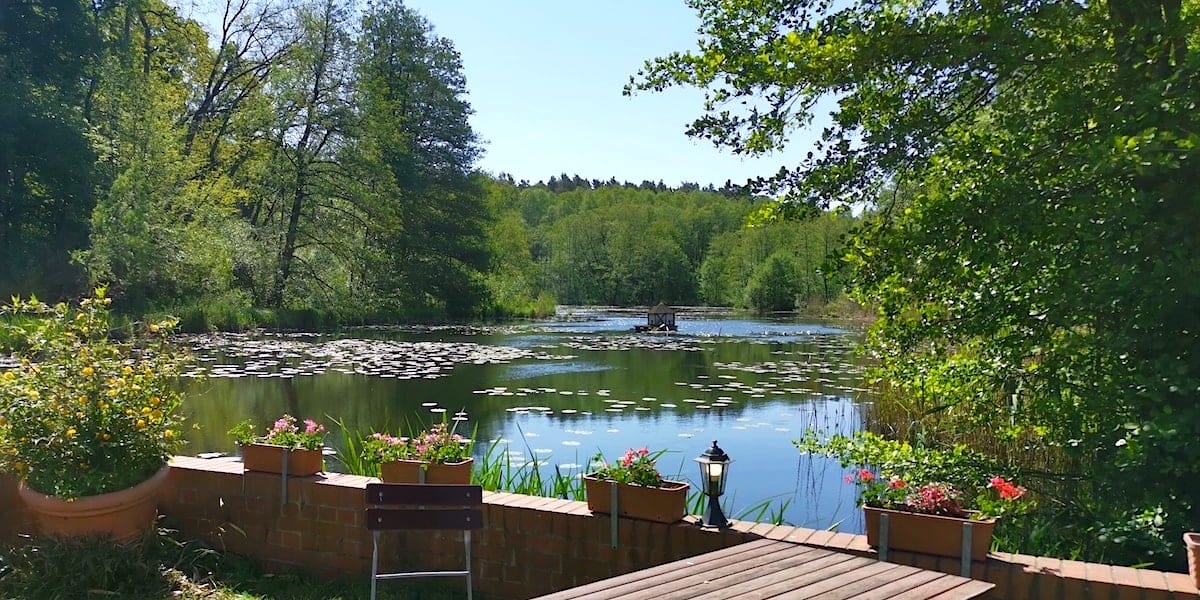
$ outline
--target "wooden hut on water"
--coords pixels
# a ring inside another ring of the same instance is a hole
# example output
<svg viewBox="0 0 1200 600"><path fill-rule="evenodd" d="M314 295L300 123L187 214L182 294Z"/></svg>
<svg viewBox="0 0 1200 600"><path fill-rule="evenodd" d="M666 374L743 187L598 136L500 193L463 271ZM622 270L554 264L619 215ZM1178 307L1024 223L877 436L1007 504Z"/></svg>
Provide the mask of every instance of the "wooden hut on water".
<svg viewBox="0 0 1200 600"><path fill-rule="evenodd" d="M662 303L660 303L648 310L646 324L635 326L635 331L642 332L672 332L677 330L676 319L676 311Z"/></svg>

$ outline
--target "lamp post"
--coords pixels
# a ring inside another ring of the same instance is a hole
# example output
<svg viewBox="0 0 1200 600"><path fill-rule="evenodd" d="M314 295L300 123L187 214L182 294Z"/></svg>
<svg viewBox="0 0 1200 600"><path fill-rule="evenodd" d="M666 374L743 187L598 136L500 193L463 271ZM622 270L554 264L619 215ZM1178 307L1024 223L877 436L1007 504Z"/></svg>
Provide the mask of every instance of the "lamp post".
<svg viewBox="0 0 1200 600"><path fill-rule="evenodd" d="M719 498L724 492L728 469L728 465L733 461L724 451L717 446L717 441L714 439L712 447L708 449L700 456L693 460L700 464L703 492L708 498L706 509L702 517L701 526L723 528L730 525L719 504Z"/></svg>

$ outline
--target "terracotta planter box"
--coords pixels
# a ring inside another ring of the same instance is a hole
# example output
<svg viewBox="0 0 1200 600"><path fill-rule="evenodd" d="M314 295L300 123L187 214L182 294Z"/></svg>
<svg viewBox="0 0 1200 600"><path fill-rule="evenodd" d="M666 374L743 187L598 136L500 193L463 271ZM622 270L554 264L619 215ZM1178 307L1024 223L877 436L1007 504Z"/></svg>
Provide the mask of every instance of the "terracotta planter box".
<svg viewBox="0 0 1200 600"><path fill-rule="evenodd" d="M1195 587L1200 588L1200 533L1192 532L1183 534L1183 538L1187 552L1187 556L1189 571Z"/></svg>
<svg viewBox="0 0 1200 600"><path fill-rule="evenodd" d="M963 523L971 523L971 560L985 560L991 545L992 535L997 519L976 520L923 514L864 506L868 543L872 547L878 547L880 538L880 515L887 514L889 519L889 530L888 545L891 550L901 550L947 557L962 558Z"/></svg>
<svg viewBox="0 0 1200 600"><path fill-rule="evenodd" d="M673 523L683 518L686 513L687 492L690 486L687 482L663 480L663 487L649 487L631 484L617 483L607 480L599 480L589 474L584 476L585 491L589 509L596 513L612 514L612 486L617 486L617 516L666 523Z"/></svg>
<svg viewBox="0 0 1200 600"><path fill-rule="evenodd" d="M466 485L470 483L474 458L469 458L463 461L455 463L427 463L423 461L407 460L385 462L380 465L380 479L386 483L416 483L439 484L457 484ZM424 482L420 479L424 468Z"/></svg>
<svg viewBox="0 0 1200 600"><path fill-rule="evenodd" d="M283 457L287 455L287 469L286 473L290 476L308 476L313 475L323 470L323 451L319 449L293 449L282 446L255 443L240 446L245 470L283 474Z"/></svg>
<svg viewBox="0 0 1200 600"><path fill-rule="evenodd" d="M18 486L18 494L32 515L41 533L54 538L68 538L99 535L106 535L119 542L130 542L142 536L154 526L157 513L158 494L169 474L170 468L165 465L149 479L130 488L110 493L81 497L69 502L56 497L43 494L30 488L22 481Z"/></svg>

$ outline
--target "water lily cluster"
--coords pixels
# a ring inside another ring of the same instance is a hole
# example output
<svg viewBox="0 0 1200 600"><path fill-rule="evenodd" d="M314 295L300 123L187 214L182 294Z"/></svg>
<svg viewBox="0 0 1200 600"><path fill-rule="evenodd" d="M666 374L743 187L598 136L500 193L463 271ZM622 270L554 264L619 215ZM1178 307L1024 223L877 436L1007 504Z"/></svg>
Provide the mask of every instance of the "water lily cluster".
<svg viewBox="0 0 1200 600"><path fill-rule="evenodd" d="M381 463L402 460L415 460L438 464L461 462L471 456L470 440L455 432L446 422L436 424L428 430L422 431L409 437L394 436L384 432L373 433L362 440L362 459L370 463Z"/></svg>
<svg viewBox="0 0 1200 600"><path fill-rule="evenodd" d="M652 452L646 447L638 449L628 448L620 459L614 463L607 462L601 454L597 454L592 460L592 476L601 480L610 480L622 483L628 483L652 487L658 487L662 485L663 479L661 474L656 467L656 461L663 454L663 450Z"/></svg>
<svg viewBox="0 0 1200 600"><path fill-rule="evenodd" d="M0 327L11 352L19 361L19 367L0 371L0 470L25 481L33 490L67 499L100 494L131 487L153 476L182 446L180 405L183 398L174 383L187 357L169 345L166 337L176 322L172 319L135 325L118 340L109 322L110 299L104 288L74 305L63 303L51 306L37 300L16 298L0 308Z"/></svg>
<svg viewBox="0 0 1200 600"><path fill-rule="evenodd" d="M249 419L234 426L229 432L239 444L260 443L287 447L294 449L305 449L314 450L323 448L326 428L312 419L304 419L301 425L296 418L288 414L284 414L267 429L265 434L255 435L253 422Z"/></svg>

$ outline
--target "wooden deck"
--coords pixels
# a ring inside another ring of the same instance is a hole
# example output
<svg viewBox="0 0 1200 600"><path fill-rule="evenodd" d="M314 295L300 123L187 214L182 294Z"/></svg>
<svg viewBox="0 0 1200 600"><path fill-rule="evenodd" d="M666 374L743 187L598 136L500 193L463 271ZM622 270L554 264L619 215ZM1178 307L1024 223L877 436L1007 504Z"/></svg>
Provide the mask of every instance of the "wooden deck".
<svg viewBox="0 0 1200 600"><path fill-rule="evenodd" d="M760 600L769 598L837 600L846 599L891 600L966 600L978 597L993 588L993 584L952 575L779 541L759 540L543 596L534 600L721 600L725 599Z"/></svg>

